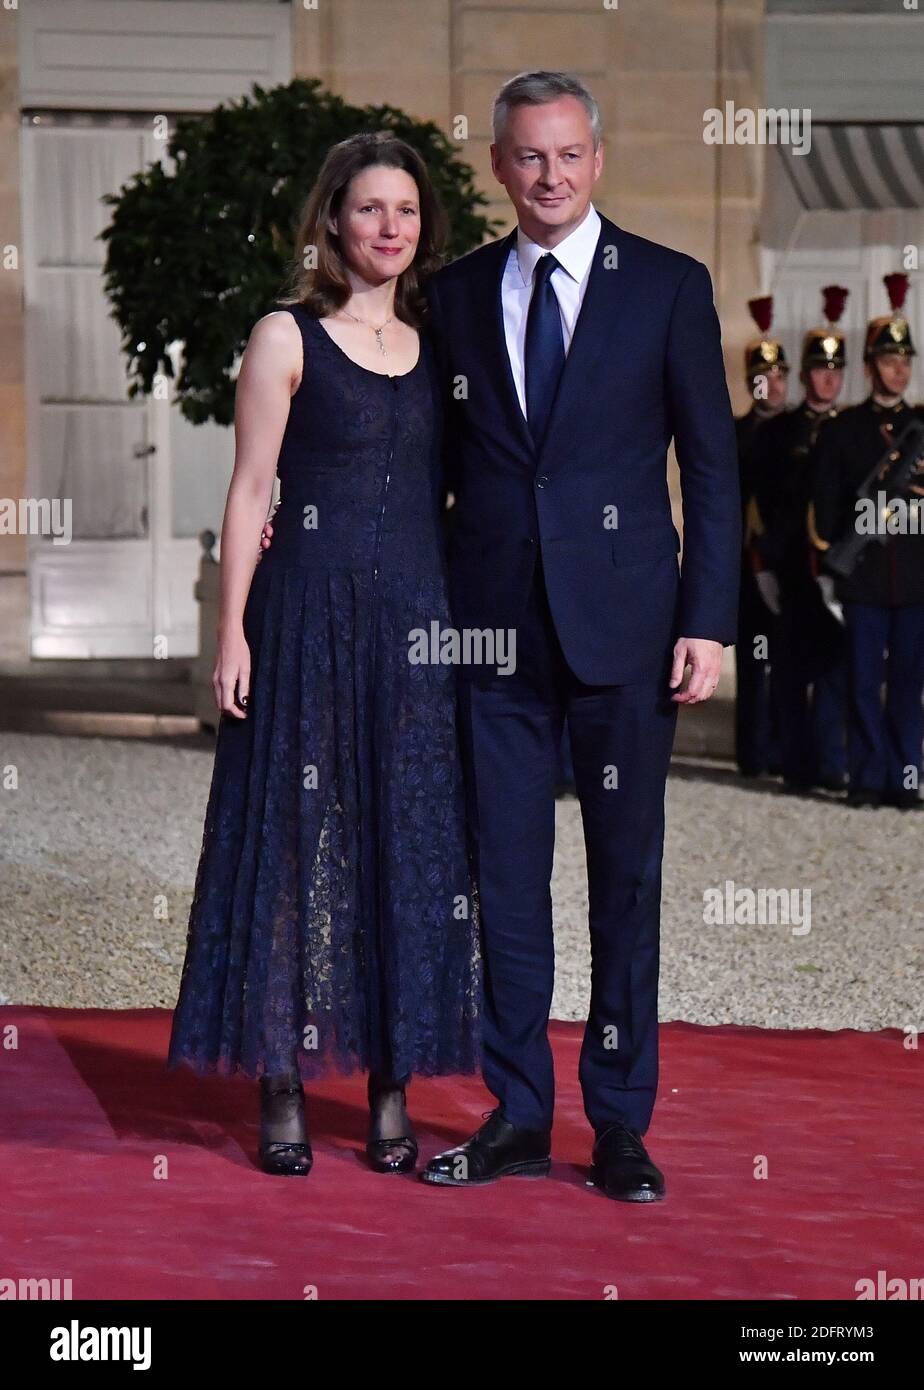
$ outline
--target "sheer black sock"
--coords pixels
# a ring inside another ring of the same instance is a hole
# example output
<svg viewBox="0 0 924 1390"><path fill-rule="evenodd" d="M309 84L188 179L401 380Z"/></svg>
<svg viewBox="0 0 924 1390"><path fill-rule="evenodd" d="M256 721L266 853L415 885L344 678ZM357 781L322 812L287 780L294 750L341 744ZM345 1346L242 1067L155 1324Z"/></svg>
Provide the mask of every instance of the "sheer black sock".
<svg viewBox="0 0 924 1390"><path fill-rule="evenodd" d="M292 1072L260 1076L260 1154L266 1169L276 1172L307 1172L312 1160L305 1122L304 1092L298 1072Z"/></svg>
<svg viewBox="0 0 924 1390"><path fill-rule="evenodd" d="M370 1115L369 1140L376 1145L376 1156L383 1164L390 1164L416 1157L416 1143L413 1130L406 1108L405 1085L381 1074L370 1073L368 1081L368 1096Z"/></svg>

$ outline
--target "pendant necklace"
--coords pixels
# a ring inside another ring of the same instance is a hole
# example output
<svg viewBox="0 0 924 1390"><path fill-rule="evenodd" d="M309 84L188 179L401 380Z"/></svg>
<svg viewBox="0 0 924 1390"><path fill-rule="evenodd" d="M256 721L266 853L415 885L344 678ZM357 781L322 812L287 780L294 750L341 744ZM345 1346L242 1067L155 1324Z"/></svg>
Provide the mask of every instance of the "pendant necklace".
<svg viewBox="0 0 924 1390"><path fill-rule="evenodd" d="M388 355L383 338L383 334L384 328L394 320L394 315L390 316L382 325L378 327L359 317L353 314L345 308L341 308L341 312L345 314L356 322L373 329L380 351L384 357Z"/></svg>

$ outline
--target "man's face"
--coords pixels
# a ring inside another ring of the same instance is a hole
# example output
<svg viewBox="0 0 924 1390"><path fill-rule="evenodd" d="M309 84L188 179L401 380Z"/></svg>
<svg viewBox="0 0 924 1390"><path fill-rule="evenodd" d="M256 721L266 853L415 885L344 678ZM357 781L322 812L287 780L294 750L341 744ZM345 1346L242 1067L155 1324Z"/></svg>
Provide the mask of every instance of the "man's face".
<svg viewBox="0 0 924 1390"><path fill-rule="evenodd" d="M874 388L878 377L882 394L889 396L902 396L907 388L911 374L911 359L903 354L885 353L876 356L871 366L871 372Z"/></svg>
<svg viewBox="0 0 924 1390"><path fill-rule="evenodd" d="M820 405L830 406L840 393L843 382L843 372L841 368L819 367L812 367L806 374L805 382L807 394L810 400Z"/></svg>
<svg viewBox="0 0 924 1390"><path fill-rule="evenodd" d="M524 232L542 245L553 246L584 218L594 185L604 167L602 145L594 152L590 118L580 100L567 94L549 103L516 105L510 112L500 142L491 145L492 165L496 177L506 187Z"/></svg>
<svg viewBox="0 0 924 1390"><path fill-rule="evenodd" d="M788 380L788 373L778 366L774 366L756 376L752 383L752 394L755 401L765 404L768 409L780 409L786 400Z"/></svg>

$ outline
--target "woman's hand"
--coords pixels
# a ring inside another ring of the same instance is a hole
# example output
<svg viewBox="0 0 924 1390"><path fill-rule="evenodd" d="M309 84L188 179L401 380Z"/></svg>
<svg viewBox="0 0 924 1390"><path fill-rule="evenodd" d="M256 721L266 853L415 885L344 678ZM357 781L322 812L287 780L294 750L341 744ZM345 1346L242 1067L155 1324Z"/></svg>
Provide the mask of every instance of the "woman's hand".
<svg viewBox="0 0 924 1390"><path fill-rule="evenodd" d="M250 651L242 627L229 631L219 630L217 652L212 681L217 707L220 711L241 719L246 718L246 706L248 701L251 665ZM236 691L239 697L240 705L235 698Z"/></svg>

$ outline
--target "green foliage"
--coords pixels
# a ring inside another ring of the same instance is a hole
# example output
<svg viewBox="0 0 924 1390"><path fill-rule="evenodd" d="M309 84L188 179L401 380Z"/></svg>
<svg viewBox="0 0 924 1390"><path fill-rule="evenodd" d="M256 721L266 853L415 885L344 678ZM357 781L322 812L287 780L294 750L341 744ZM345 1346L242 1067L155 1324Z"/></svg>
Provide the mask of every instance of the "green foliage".
<svg viewBox="0 0 924 1390"><path fill-rule="evenodd" d="M355 107L323 89L316 79L298 79L267 91L255 84L251 95L199 118L181 118L168 146L173 172L155 163L137 175L117 194L103 199L114 208L111 224L99 235L108 243L104 280L129 362L130 396L151 392L156 373L175 376L166 345L177 339L183 343L182 366L172 391L185 417L194 422L232 423L235 387L230 373L255 321L268 311L286 279L300 212L329 146L357 132L387 129L419 150L451 221L450 259L478 245L497 225L476 210L488 200L473 186L474 169L458 158L455 146L435 123L420 121L391 106Z"/></svg>

